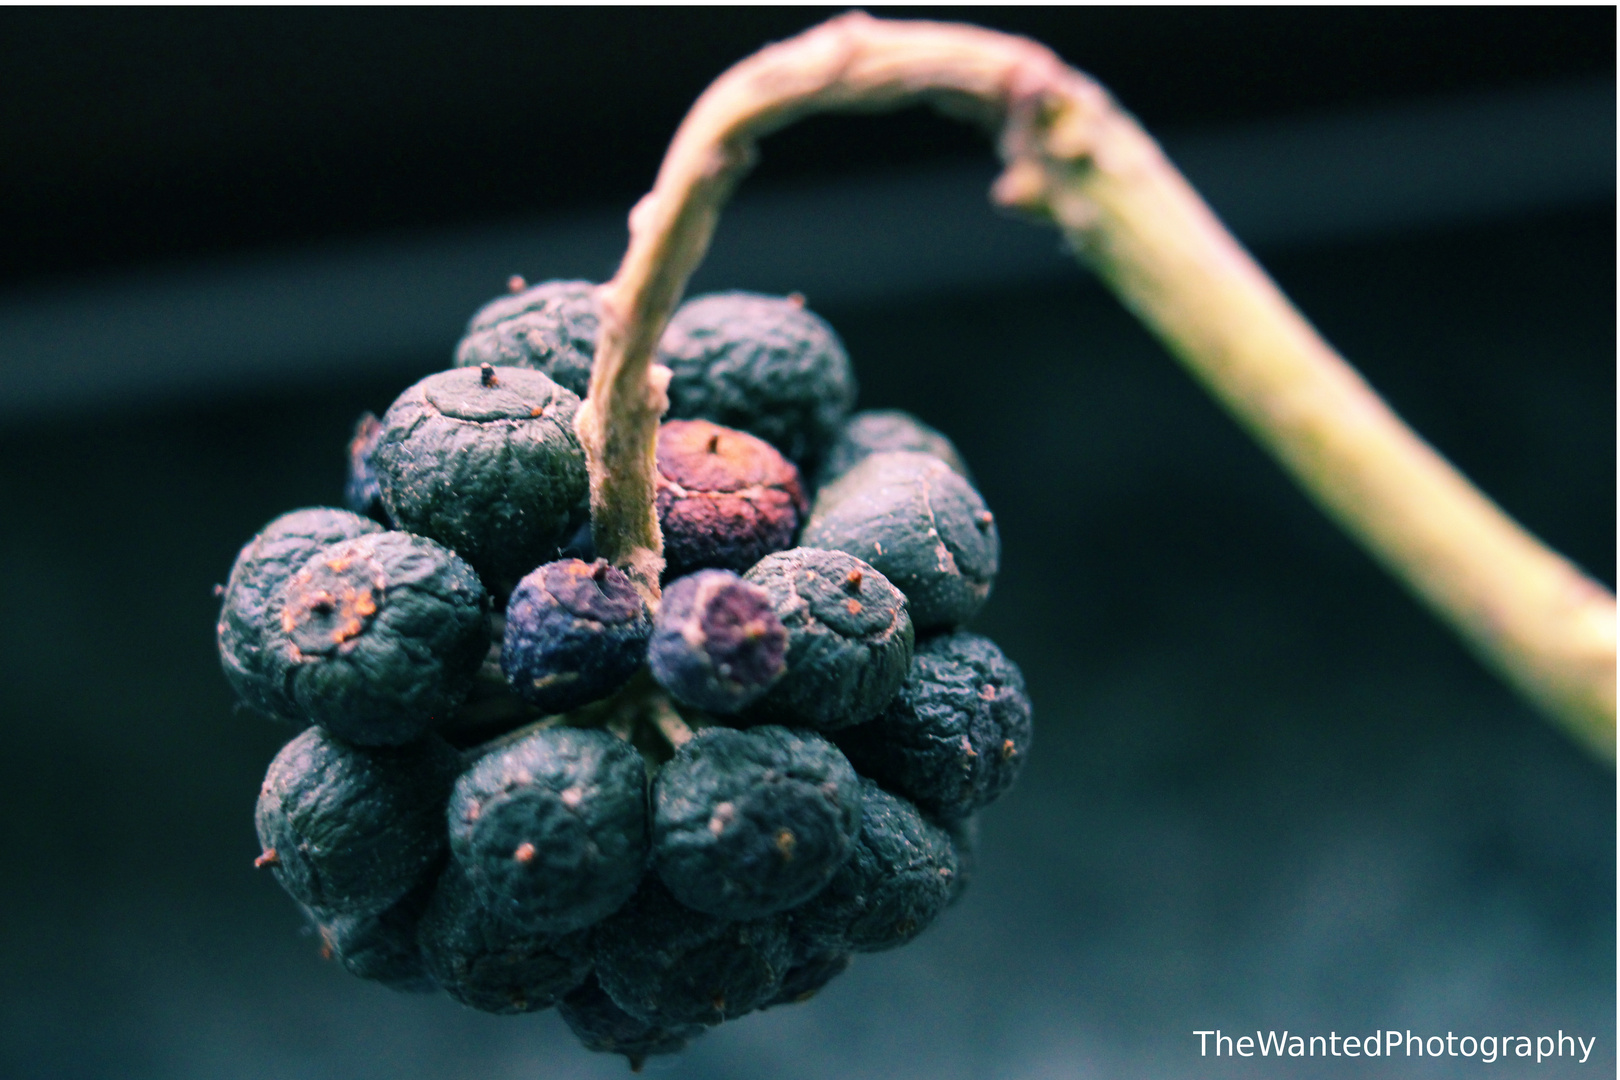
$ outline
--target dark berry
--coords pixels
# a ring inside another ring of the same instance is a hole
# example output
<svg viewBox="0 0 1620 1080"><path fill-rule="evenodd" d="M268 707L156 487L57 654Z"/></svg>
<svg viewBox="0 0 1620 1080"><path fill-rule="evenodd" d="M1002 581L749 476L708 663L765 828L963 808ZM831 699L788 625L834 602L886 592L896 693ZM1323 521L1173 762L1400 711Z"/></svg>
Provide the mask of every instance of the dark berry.
<svg viewBox="0 0 1620 1080"><path fill-rule="evenodd" d="M373 455L384 506L399 527L446 544L475 567L495 592L503 593L528 571L553 558L589 493L584 454L572 427L580 399L538 371L510 367L458 368L429 376L400 395L383 418L383 431Z"/></svg>
<svg viewBox="0 0 1620 1080"><path fill-rule="evenodd" d="M445 851L444 811L460 756L443 741L433 737L399 748L361 748L341 741L314 726L284 746L270 765L259 795L254 822L263 851L256 864L269 867L289 894L322 916L377 914L403 898L436 866Z"/></svg>
<svg viewBox="0 0 1620 1080"><path fill-rule="evenodd" d="M389 521L382 505L380 485L371 459L382 430L381 421L368 410L358 421L348 446L348 465L344 496L345 505L352 511L387 525Z"/></svg>
<svg viewBox="0 0 1620 1080"><path fill-rule="evenodd" d="M392 745L411 741L447 718L465 696L489 648L489 598L473 569L438 543L403 532L379 532L326 547L310 558L283 586L277 625L267 638L272 645L270 667L301 715L347 740L368 745Z"/></svg>
<svg viewBox="0 0 1620 1080"><path fill-rule="evenodd" d="M677 580L665 590L648 649L648 662L654 678L680 703L721 714L736 713L763 695L781 675L788 634L774 613L766 593L730 571L703 570Z"/></svg>
<svg viewBox="0 0 1620 1080"><path fill-rule="evenodd" d="M754 436L703 420L674 420L660 426L657 443L656 508L664 539L667 577L678 577L705 566L742 572L770 552L790 546L808 507L797 469L770 444Z"/></svg>
<svg viewBox="0 0 1620 1080"><path fill-rule="evenodd" d="M658 346L658 361L671 369L669 418L674 419L705 419L760 436L801 467L819 457L856 399L856 383L846 351L830 325L803 307L802 300L730 291L694 298L676 310Z"/></svg>
<svg viewBox="0 0 1620 1080"><path fill-rule="evenodd" d="M584 281L549 281L489 302L475 313L455 351L455 366L476 368L486 363L496 367L517 367L538 370L582 399L587 393L599 324L594 284Z"/></svg>
<svg viewBox="0 0 1620 1080"><path fill-rule="evenodd" d="M959 626L973 616L987 597L999 564L999 540L994 520L980 496L964 478L934 456L916 452L874 453L818 494L800 541L804 545L845 551L872 564L906 595L917 631Z"/></svg>
<svg viewBox="0 0 1620 1080"><path fill-rule="evenodd" d="M846 971L853 958L848 952L836 952L814 956L797 963L788 970L778 994L761 1008L767 1008L783 1005L802 1003L809 1000L834 978Z"/></svg>
<svg viewBox="0 0 1620 1080"><path fill-rule="evenodd" d="M646 1057L680 1052L690 1040L703 1033L704 1026L694 1023L666 1025L648 1023L628 1014L614 1003L593 976L557 1003L558 1012L584 1048L594 1052L618 1053L626 1057L633 1071L639 1071Z"/></svg>
<svg viewBox="0 0 1620 1080"><path fill-rule="evenodd" d="M951 441L943 434L902 410L867 410L852 415L843 424L824 457L816 479L818 488L839 478L874 452L913 451L927 453L941 460L971 482L971 474Z"/></svg>
<svg viewBox="0 0 1620 1080"><path fill-rule="evenodd" d="M551 1006L588 978L591 965L587 932L553 935L515 926L486 906L459 866L452 861L446 869L418 926L418 937L428 973L458 1002L483 1011L501 1014L531 1012Z"/></svg>
<svg viewBox="0 0 1620 1080"><path fill-rule="evenodd" d="M266 640L274 637L281 623L281 591L287 580L317 552L326 547L354 537L382 531L381 525L346 510L316 508L293 511L275 519L240 551L230 573L217 626L217 644L225 676L244 703L268 715L298 721L301 712L277 676L269 657L274 646Z"/></svg>
<svg viewBox="0 0 1620 1080"><path fill-rule="evenodd" d="M450 849L483 905L506 922L526 930L561 933L587 926L615 910L632 894L642 876L648 851L647 777L642 757L627 743L604 730L560 727L541 730L483 756L457 781L449 810Z"/></svg>
<svg viewBox="0 0 1620 1080"><path fill-rule="evenodd" d="M546 713L560 713L607 696L620 688L641 665L652 626L645 604L624 573L600 559L591 564L573 558L544 564L520 580L508 601L500 665L517 696Z"/></svg>
<svg viewBox="0 0 1620 1080"><path fill-rule="evenodd" d="M655 875L649 875L630 902L594 929L596 972L603 989L622 1010L647 1023L667 1026L696 1023L712 1025L751 1012L775 996L790 965L790 942L781 916L745 921L730 921L685 907L675 900Z"/></svg>
<svg viewBox="0 0 1620 1080"><path fill-rule="evenodd" d="M1032 709L1021 672L991 640L972 633L958 632L923 640L917 647L908 677L888 709L874 721L838 732L837 739L857 768L939 818L959 818L987 805L1014 784L1026 760L1032 737Z"/></svg>
<svg viewBox="0 0 1620 1080"><path fill-rule="evenodd" d="M912 659L913 631L905 596L871 565L844 552L802 547L768 556L747 572L744 579L764 590L789 636L783 676L753 708L749 715L781 723L832 730L871 719L885 708L905 678Z"/></svg>
<svg viewBox="0 0 1620 1080"><path fill-rule="evenodd" d="M378 914L322 917L312 909L306 908L315 922L324 946L352 975L404 992L425 993L436 991L438 986L426 968L417 937L418 924L436 886L436 877L429 876L402 899Z"/></svg>
<svg viewBox="0 0 1620 1080"><path fill-rule="evenodd" d="M654 787L653 862L660 876L677 900L689 907L728 919L758 918L799 905L822 888L848 857L861 823L861 788L854 770L838 749L820 735L770 726L741 730L719 727L704 729L679 748L659 772Z"/></svg>
<svg viewBox="0 0 1620 1080"><path fill-rule="evenodd" d="M928 927L949 903L957 870L956 856L948 834L924 819L914 806L863 777L863 811L861 833L850 858L820 893L788 914L799 954L879 951L905 944Z"/></svg>

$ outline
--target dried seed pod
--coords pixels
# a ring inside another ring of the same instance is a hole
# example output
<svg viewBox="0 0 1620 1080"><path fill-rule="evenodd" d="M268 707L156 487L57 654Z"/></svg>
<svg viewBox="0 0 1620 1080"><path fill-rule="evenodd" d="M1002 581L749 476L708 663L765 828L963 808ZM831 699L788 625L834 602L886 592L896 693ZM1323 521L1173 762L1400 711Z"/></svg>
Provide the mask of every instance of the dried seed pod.
<svg viewBox="0 0 1620 1080"><path fill-rule="evenodd" d="M905 594L918 632L961 625L973 616L988 596L999 562L999 540L994 520L980 496L966 480L934 456L916 452L874 453L818 494L800 540L803 545L845 551L872 564Z"/></svg>
<svg viewBox="0 0 1620 1080"><path fill-rule="evenodd" d="M269 657L274 646L268 642L281 622L281 591L286 581L314 555L325 547L358 536L382 531L381 525L349 511L323 508L293 511L274 520L239 552L229 577L216 630L218 648L225 675L240 699L256 710L286 720L300 720L300 711L277 676Z"/></svg>
<svg viewBox="0 0 1620 1080"><path fill-rule="evenodd" d="M455 350L455 367L517 367L538 370L582 399L586 395L599 327L599 311L595 298L595 285L586 281L558 280L524 288L518 278L520 291L491 300L474 314Z"/></svg>
<svg viewBox="0 0 1620 1080"><path fill-rule="evenodd" d="M760 436L802 468L820 456L855 400L856 384L847 353L832 327L804 307L801 299L729 291L686 301L673 315L658 346L657 361L671 369L669 419L705 419Z"/></svg>
<svg viewBox="0 0 1620 1080"><path fill-rule="evenodd" d="M844 552L802 547L767 556L745 574L744 579L764 590L789 636L783 676L750 711L749 717L829 731L872 719L884 710L904 680L911 664L913 630L904 595L871 565Z"/></svg>
<svg viewBox="0 0 1620 1080"><path fill-rule="evenodd" d="M588 933L547 934L516 926L485 905L462 869L453 860L446 868L419 925L418 936L428 973L458 1002L483 1011L500 1014L525 1013L547 1008L583 983L591 971Z"/></svg>
<svg viewBox="0 0 1620 1080"><path fill-rule="evenodd" d="M462 700L489 648L489 598L474 570L439 543L403 532L378 532L326 547L310 558L283 586L278 621L271 635L270 669L301 715L345 739L365 745L398 745L419 737L449 715Z"/></svg>
<svg viewBox="0 0 1620 1080"><path fill-rule="evenodd" d="M666 577L675 578L700 568L711 567L743 572L767 554L790 546L808 507L797 469L770 444L754 436L704 420L674 420L660 426L657 442L656 508L665 543Z"/></svg>
<svg viewBox="0 0 1620 1080"><path fill-rule="evenodd" d="M255 822L263 853L257 863L269 866L279 883L298 901L322 916L376 914L394 905L431 873L445 851L443 814L460 756L442 740L432 737L398 748L362 748L342 741L313 726L283 747L269 767L256 805Z"/></svg>
<svg viewBox="0 0 1620 1080"><path fill-rule="evenodd" d="M752 1011L777 995L791 959L787 930L781 916L745 921L730 921L690 909L677 902L656 875L648 875L635 895L623 908L594 928L596 971L602 988L621 1009L644 1022L657 1025L716 1024Z"/></svg>
<svg viewBox="0 0 1620 1080"><path fill-rule="evenodd" d="M558 1012L585 1049L595 1052L617 1053L626 1057L633 1071L639 1071L646 1057L680 1052L692 1038L704 1033L704 1026L693 1023L668 1025L648 1023L630 1015L617 1006L593 976L557 1003Z"/></svg>
<svg viewBox="0 0 1620 1080"><path fill-rule="evenodd" d="M943 434L903 410L864 410L851 416L843 423L823 459L816 480L818 488L839 478L870 455L883 452L912 451L927 453L944 462L971 483L972 476L953 443Z"/></svg>
<svg viewBox="0 0 1620 1080"><path fill-rule="evenodd" d="M683 704L721 714L736 713L763 695L781 675L788 634L774 613L765 592L730 571L702 570L674 582L665 590L648 649L649 668L658 683Z"/></svg>
<svg viewBox="0 0 1620 1080"><path fill-rule="evenodd" d="M862 829L851 856L827 886L808 902L788 913L796 950L801 956L849 951L864 952L878 951L902 945L927 928L949 904L958 867L956 854L945 831L925 820L913 805L862 777Z"/></svg>
<svg viewBox="0 0 1620 1080"><path fill-rule="evenodd" d="M887 710L871 722L839 731L836 738L857 768L941 819L961 818L987 805L1013 785L1022 769L1032 740L1032 708L1020 669L989 639L966 631L929 638L918 644L909 675Z"/></svg>
<svg viewBox="0 0 1620 1080"><path fill-rule="evenodd" d="M682 905L728 919L758 918L799 905L821 890L848 857L861 823L861 788L854 769L834 745L818 734L770 726L740 730L708 727L682 746L660 770L654 785L653 862L661 879Z"/></svg>
<svg viewBox="0 0 1620 1080"><path fill-rule="evenodd" d="M449 809L451 851L483 905L501 919L521 929L556 934L591 925L620 906L634 891L643 874L648 850L647 778L643 759L630 745L604 730L560 727L541 730L480 758L456 783Z"/></svg>
<svg viewBox="0 0 1620 1080"><path fill-rule="evenodd" d="M373 455L385 509L399 527L446 544L475 567L493 591L503 594L527 572L553 558L589 492L584 454L572 427L580 399L536 370L488 367L460 368L434 374L405 391L383 416L383 431Z"/></svg>
<svg viewBox="0 0 1620 1080"><path fill-rule="evenodd" d="M591 563L575 559L546 563L521 579L507 603L501 667L517 696L547 713L560 713L613 694L640 667L653 626L644 602L624 573L601 559Z"/></svg>

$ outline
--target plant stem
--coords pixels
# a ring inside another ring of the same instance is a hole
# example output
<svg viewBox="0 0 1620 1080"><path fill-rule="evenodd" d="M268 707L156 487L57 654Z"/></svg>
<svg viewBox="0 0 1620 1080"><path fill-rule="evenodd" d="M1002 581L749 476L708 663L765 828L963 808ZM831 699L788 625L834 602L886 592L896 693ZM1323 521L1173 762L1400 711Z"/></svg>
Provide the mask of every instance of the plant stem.
<svg viewBox="0 0 1620 1080"><path fill-rule="evenodd" d="M1032 41L964 25L878 20L853 12L762 50L721 75L694 104L671 143L653 189L630 214L630 246L615 277L599 290L604 321L588 396L577 425L588 455L596 545L656 603L662 556L653 498L653 451L669 373L651 364L652 351L689 278L707 250L722 204L751 161L757 139L813 111L886 109L921 101L998 129L1006 168L992 192L998 204L1053 219L1076 251L1319 505L1462 637L1479 657L1601 759L1614 762L1616 613L1613 595L1516 524L1407 427L1300 315L1142 130L1099 85Z"/></svg>

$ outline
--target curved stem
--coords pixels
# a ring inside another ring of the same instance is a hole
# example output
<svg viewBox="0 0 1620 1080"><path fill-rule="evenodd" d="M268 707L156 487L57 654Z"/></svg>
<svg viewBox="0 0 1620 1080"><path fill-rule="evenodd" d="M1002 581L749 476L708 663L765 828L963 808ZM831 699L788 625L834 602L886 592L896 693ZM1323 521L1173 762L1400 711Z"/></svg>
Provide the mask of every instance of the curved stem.
<svg viewBox="0 0 1620 1080"><path fill-rule="evenodd" d="M1611 594L1516 524L1407 427L1299 314L1140 128L1100 86L1034 42L971 26L877 20L855 12L767 48L724 72L693 105L667 152L654 188L631 213L631 244L615 277L599 291L604 321L589 393L578 424L589 457L597 545L656 602L662 548L652 503L653 449L668 376L650 362L658 336L710 242L720 208L752 160L757 139L812 111L891 108L920 101L999 128L1006 169L992 191L997 203L1051 218L1077 252L1320 506L1465 639L1477 655L1599 757L1614 762L1616 606Z"/></svg>

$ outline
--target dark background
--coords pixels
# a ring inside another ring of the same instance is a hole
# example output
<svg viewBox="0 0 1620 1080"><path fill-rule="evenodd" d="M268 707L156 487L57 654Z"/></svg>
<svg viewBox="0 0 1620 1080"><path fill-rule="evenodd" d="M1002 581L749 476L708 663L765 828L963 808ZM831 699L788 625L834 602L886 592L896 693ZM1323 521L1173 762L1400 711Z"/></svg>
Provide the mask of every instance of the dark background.
<svg viewBox="0 0 1620 1080"><path fill-rule="evenodd" d="M660 1069L686 1075L1013 1077L1210 1074L1193 1029L1597 1035L1591 1071L1615 1068L1615 780L1520 703L1316 512L1109 297L1077 270L1066 278L823 309L845 338L862 381L862 405L909 407L957 440L1001 522L1004 573L978 625L1024 666L1037 706L1037 746L1022 786L985 814L981 871L963 903L909 948L866 958L812 1003L727 1024ZM235 712L212 650L213 586L255 529L283 510L340 498L340 451L354 418L449 359L420 353L392 366L124 408L61 403L0 426L0 868L0 1074L33 1077L498 1077L618 1075L623 1063L580 1052L554 1014L502 1019L365 985L318 959L289 902L252 868L251 803L265 765L288 733ZM585 11L0 11L0 290L7 296L213 258L531 215L624 210L649 183L665 142L691 98L729 62L824 15L787 9ZM1613 587L1615 543L1615 220L1612 194L1601 201L1260 252L1288 293L1408 419L1517 518ZM1614 75L1612 9L1106 10L950 11L1038 37L1104 80L1152 129L1189 130ZM752 190L984 157L978 135L916 111L895 117L815 119L769 140ZM1461 1075L1475 1061L1247 1063L1285 1075Z"/></svg>

